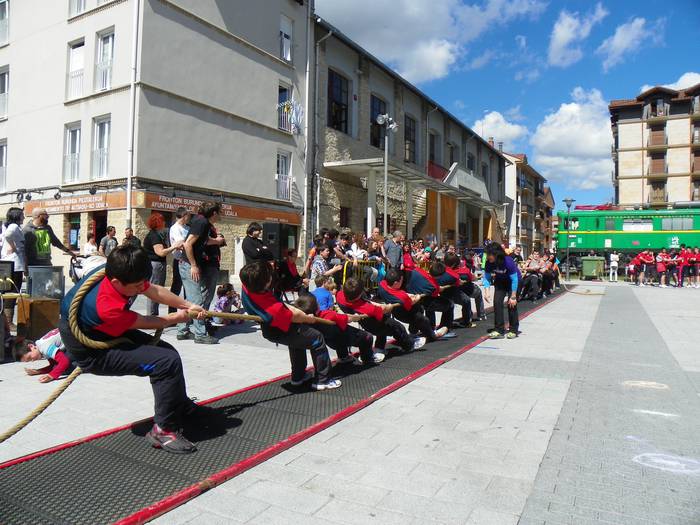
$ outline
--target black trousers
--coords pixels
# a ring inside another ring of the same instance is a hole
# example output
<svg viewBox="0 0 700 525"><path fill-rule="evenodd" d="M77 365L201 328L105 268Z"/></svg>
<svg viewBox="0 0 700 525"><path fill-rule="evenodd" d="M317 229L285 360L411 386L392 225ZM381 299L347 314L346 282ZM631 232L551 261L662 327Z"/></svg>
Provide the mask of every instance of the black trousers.
<svg viewBox="0 0 700 525"><path fill-rule="evenodd" d="M446 297L441 295L442 296L424 298L423 302L427 316L430 321L432 326L436 326L436 312L441 312L441 321L439 327L444 327L451 328L454 316L454 305L453 301Z"/></svg>
<svg viewBox="0 0 700 525"><path fill-rule="evenodd" d="M175 258L172 262L172 276L173 274L170 290L172 293L179 296L183 289L183 285L179 270L179 260ZM172 307L169 307L167 312L172 313L176 311L176 309Z"/></svg>
<svg viewBox="0 0 700 525"><path fill-rule="evenodd" d="M315 382L324 383L330 379L330 359L324 336L320 331L308 325L293 323L287 333L264 324L262 330L263 337L272 342L288 346L291 366L291 381L299 381L303 379L307 365L306 349L310 351L315 370Z"/></svg>
<svg viewBox="0 0 700 525"><path fill-rule="evenodd" d="M542 280L541 293L552 293L554 284L554 274L550 271L546 271L542 273Z"/></svg>
<svg viewBox="0 0 700 525"><path fill-rule="evenodd" d="M472 282L467 282L460 287L466 293L468 297L474 299L476 310L477 317L481 318L485 316L485 308L482 291L479 286Z"/></svg>
<svg viewBox="0 0 700 525"><path fill-rule="evenodd" d="M522 279L522 286L520 290L520 297L524 299L528 299L535 300L540 292L540 279L538 274L534 273L529 273Z"/></svg>
<svg viewBox="0 0 700 525"><path fill-rule="evenodd" d="M337 326L319 324L314 327L321 332L325 339L327 346L335 350L341 359L349 356L351 347L358 347L360 351L360 355L364 363L372 363L373 355L373 338L371 334L366 331L351 326L347 326L346 330L342 330Z"/></svg>
<svg viewBox="0 0 700 525"><path fill-rule="evenodd" d="M504 300L510 296L511 292L510 287L496 286L494 290L494 299L493 304L495 320L495 330L501 333L505 333L505 311L506 307L508 311L509 329L512 332L517 332L519 328L519 323L517 305L512 308L505 306Z"/></svg>
<svg viewBox="0 0 700 525"><path fill-rule="evenodd" d="M181 359L177 351L170 345L162 341L155 345L149 344L153 336L137 330L127 331L123 336L133 341L108 350L95 350L84 347L77 341L70 330L67 321L61 320L59 326L62 339L70 359L86 373L105 376L132 376L149 377L154 395L154 421L160 427L167 430L176 430L180 428L183 411L191 405L192 401L187 397L185 381ZM111 338L90 332L89 337L104 339Z"/></svg>
<svg viewBox="0 0 700 525"><path fill-rule="evenodd" d="M413 349L413 340L402 324L388 315L384 315L383 320L379 321L371 317L361 320L360 324L364 330L374 335L376 339L375 343L377 348L384 350L386 345L387 336L392 336L404 351L409 351Z"/></svg>
<svg viewBox="0 0 700 525"><path fill-rule="evenodd" d="M472 318L471 299L460 287L454 287L445 290L442 295L452 301L456 305L461 307L462 318L462 322L470 323Z"/></svg>
<svg viewBox="0 0 700 525"><path fill-rule="evenodd" d="M409 310L399 307L395 308L392 313L395 319L408 324L410 333L419 333L424 337L430 341L434 341L436 339L432 324L428 318L424 313L422 306L416 304Z"/></svg>

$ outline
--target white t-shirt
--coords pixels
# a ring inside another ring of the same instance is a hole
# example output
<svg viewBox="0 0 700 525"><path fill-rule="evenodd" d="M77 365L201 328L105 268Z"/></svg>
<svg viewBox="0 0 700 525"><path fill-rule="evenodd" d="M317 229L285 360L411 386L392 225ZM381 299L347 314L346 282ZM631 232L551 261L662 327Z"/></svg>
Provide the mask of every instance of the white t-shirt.
<svg viewBox="0 0 700 525"><path fill-rule="evenodd" d="M189 229L186 225L182 225L176 222L169 228L169 233L170 247L180 241L184 241L188 235ZM185 258L184 250L180 249L172 252L175 259L179 260Z"/></svg>
<svg viewBox="0 0 700 525"><path fill-rule="evenodd" d="M615 254L611 254L610 257L610 266L613 267L617 267L619 262L619 255Z"/></svg>
<svg viewBox="0 0 700 525"><path fill-rule="evenodd" d="M97 244L93 244L88 242L84 245L83 251L83 255L88 256L94 255L98 250Z"/></svg>
<svg viewBox="0 0 700 525"><path fill-rule="evenodd" d="M26 270L26 261L25 242L24 235L19 225L12 223L4 230L1 254L2 260L14 262L14 272L25 271ZM15 248L14 252L10 253L10 243L6 242L9 240L14 243Z"/></svg>

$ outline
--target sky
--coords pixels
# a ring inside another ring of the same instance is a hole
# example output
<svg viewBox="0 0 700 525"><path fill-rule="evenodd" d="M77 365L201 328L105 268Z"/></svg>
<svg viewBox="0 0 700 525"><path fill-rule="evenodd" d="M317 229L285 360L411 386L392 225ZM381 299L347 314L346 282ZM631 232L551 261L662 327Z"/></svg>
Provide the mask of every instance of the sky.
<svg viewBox="0 0 700 525"><path fill-rule="evenodd" d="M613 199L610 120L607 106L611 99L634 98L646 87L663 84L678 89L700 83L700 47L697 30L700 25L700 0L634 0L581 1L539 0L316 0L316 12L428 94L478 133L504 143L504 151L527 154L530 164L548 179L560 209L563 197L575 198L578 204L606 203Z"/></svg>

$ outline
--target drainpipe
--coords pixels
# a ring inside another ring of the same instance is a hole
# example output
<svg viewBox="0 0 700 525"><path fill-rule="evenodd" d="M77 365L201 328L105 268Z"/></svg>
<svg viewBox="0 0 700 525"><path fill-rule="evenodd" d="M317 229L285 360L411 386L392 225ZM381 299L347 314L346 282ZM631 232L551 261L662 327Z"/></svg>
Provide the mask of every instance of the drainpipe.
<svg viewBox="0 0 700 525"><path fill-rule="evenodd" d="M304 161L305 159L304 172L303 224L302 249L304 263L306 262L308 237L308 212L309 208L308 204L309 188L308 182L309 176L309 155L311 146L309 138L309 112L310 94L309 90L310 86L311 62L310 54L312 33L313 24L312 19L312 1L307 1L307 28L306 51L305 86L305 110L307 114L305 121L305 128L304 132L305 142Z"/></svg>
<svg viewBox="0 0 700 525"><path fill-rule="evenodd" d="M138 47L139 43L138 38L140 8L141 0L134 0L132 31L132 55L131 68L130 91L129 122L128 127L129 131L128 144L128 156L126 186L126 228L132 228L132 186L134 171L135 118L136 104L136 88L138 57Z"/></svg>
<svg viewBox="0 0 700 525"><path fill-rule="evenodd" d="M319 91L319 49L321 43L333 35L333 30L329 30L328 33L315 42L315 52L314 56L315 62L315 66L314 111L314 121L313 146L314 150L313 157L313 164L314 174L316 181L315 208L315 222L316 232L320 227L320 173L316 170L318 153L318 139L319 117L318 109ZM320 17L315 20L321 22Z"/></svg>

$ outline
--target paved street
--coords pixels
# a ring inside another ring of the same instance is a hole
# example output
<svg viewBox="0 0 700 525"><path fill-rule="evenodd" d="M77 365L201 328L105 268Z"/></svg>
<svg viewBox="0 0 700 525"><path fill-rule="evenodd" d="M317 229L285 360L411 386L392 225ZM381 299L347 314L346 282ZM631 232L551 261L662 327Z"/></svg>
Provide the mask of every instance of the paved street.
<svg viewBox="0 0 700 525"><path fill-rule="evenodd" d="M571 523L700 524L700 444L700 355L691 343L700 323L696 307L700 291L632 287L624 285L588 287L605 295L565 295L523 320L521 337L514 341L486 342L331 427L154 521L159 524L276 523L411 523L528 524ZM83 376L49 412L0 448L3 460L149 415L151 398L147 382L136 379L108 379ZM192 395L205 398L287 372L286 351L263 343L257 332L227 336L218 348L180 344ZM2 426L12 423L50 389L20 375L19 364L0 366L3 396Z"/></svg>

